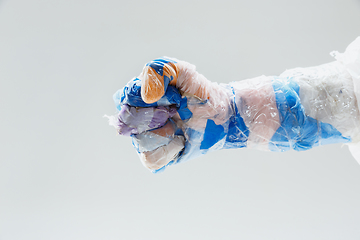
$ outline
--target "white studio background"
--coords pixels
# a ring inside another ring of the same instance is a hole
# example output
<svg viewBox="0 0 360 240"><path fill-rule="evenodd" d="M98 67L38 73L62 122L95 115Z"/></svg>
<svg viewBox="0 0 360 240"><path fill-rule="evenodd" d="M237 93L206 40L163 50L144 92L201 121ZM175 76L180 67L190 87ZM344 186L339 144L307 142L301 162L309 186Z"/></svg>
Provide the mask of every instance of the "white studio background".
<svg viewBox="0 0 360 240"><path fill-rule="evenodd" d="M209 80L226 83L262 75L278 75L288 68L312 66L333 61L329 53L333 50L344 51L347 45L360 34L360 0L326 0L194 1L54 0L1 0L0 8L0 240L98 239L151 240L178 239L317 240L360 240L360 166L351 156L346 146L334 145L319 147L306 152L271 153L245 149L229 150L214 152L188 162L170 167L163 174L152 174L142 166L129 138L118 136L102 115L116 113L112 97L113 93L139 74L144 64L157 57L170 56L193 63Z"/></svg>

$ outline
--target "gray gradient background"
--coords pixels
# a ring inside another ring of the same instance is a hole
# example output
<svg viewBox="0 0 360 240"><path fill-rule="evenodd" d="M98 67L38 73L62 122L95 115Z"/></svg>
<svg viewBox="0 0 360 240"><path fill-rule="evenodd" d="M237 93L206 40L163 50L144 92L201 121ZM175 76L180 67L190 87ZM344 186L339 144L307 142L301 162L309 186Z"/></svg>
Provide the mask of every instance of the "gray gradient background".
<svg viewBox="0 0 360 240"><path fill-rule="evenodd" d="M118 136L102 116L115 113L112 94L140 72L144 64L150 60L165 55L192 62L209 80L226 83L262 75L277 75L288 68L312 66L332 61L329 52L333 50L341 51L360 34L360 0L246 1L121 1L109 0L89 1L39 0L27 1L6 0L0 2L0 240L31 239L107 239L157 239L257 239L360 240L360 166L351 156L346 146L334 145L321 147L305 152L270 153L244 149L218 151L167 169L163 174L154 175L142 166L129 138Z"/></svg>

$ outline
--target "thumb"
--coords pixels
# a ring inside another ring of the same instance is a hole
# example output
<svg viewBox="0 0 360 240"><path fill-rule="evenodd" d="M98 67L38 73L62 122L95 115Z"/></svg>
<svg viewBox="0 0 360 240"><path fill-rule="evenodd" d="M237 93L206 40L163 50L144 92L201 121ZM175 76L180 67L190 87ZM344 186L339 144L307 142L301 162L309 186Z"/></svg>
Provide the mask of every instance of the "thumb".
<svg viewBox="0 0 360 240"><path fill-rule="evenodd" d="M158 101L164 95L169 84L175 85L178 75L178 68L175 60L168 58L164 57L162 58L156 59L146 64L142 72L139 77L141 80L141 96L144 102L149 104Z"/></svg>

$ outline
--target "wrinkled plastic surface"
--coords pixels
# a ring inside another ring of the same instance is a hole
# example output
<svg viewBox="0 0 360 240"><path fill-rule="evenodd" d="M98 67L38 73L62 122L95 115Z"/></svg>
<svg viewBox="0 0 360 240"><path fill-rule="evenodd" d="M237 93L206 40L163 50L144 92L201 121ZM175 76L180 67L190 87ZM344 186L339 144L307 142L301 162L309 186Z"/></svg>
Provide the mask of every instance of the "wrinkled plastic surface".
<svg viewBox="0 0 360 240"><path fill-rule="evenodd" d="M311 68L299 68L288 70L278 76L262 76L228 84L218 84L210 81L196 71L195 66L183 61L164 57L147 63L139 77L132 80L114 95L114 100L119 111L118 115L110 118L111 124L115 126L119 134L130 136L143 164L153 172L163 171L166 166L188 160L213 150L248 147L268 151L308 150L316 146L338 143L351 143L351 150L354 154L359 152L355 146L359 146L360 117L357 97L360 78L360 37L348 47L344 54L337 54L337 61Z"/></svg>

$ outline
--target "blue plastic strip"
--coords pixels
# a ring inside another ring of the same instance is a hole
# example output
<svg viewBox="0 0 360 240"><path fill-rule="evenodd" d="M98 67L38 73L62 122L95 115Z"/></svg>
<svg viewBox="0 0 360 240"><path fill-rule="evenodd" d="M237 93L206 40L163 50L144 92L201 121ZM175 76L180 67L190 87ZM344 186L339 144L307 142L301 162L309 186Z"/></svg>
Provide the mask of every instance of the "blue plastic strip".
<svg viewBox="0 0 360 240"><path fill-rule="evenodd" d="M127 84L123 89L117 91L113 96L117 109L120 110L122 105L126 104L135 107L155 107L159 105L156 103L148 104L143 101L141 97L141 80L137 78L136 78L127 83L129 84Z"/></svg>
<svg viewBox="0 0 360 240"><path fill-rule="evenodd" d="M207 122L204 134L204 137L200 147L201 150L209 149L224 138L225 138L224 146L223 144L222 149L239 148L246 147L249 134L249 129L245 124L243 118L241 117L237 107L235 103L235 93L233 88L231 87L233 95L232 99L232 109L234 113L226 123L222 125L217 125L214 121L209 119Z"/></svg>
<svg viewBox="0 0 360 240"><path fill-rule="evenodd" d="M187 98L185 97L183 97L180 102L180 106L178 107L177 111L181 119L184 120L190 119L192 116L192 112L188 109L187 104Z"/></svg>
<svg viewBox="0 0 360 240"><path fill-rule="evenodd" d="M271 151L283 152L292 149L299 151L308 150L316 146L335 143L346 143L351 141L351 139L343 136L338 130L328 123L324 123L305 115L305 110L301 103L299 95L299 90L300 88L298 84L290 79L282 80L275 78L272 83L276 99L276 103L279 113L280 121L281 125L270 140L269 147Z"/></svg>
<svg viewBox="0 0 360 240"><path fill-rule="evenodd" d="M201 143L200 149L202 150L205 149L209 149L218 142L226 136L226 134L222 125L216 125L214 121L209 119L207 122L204 134L203 140Z"/></svg>
<svg viewBox="0 0 360 240"><path fill-rule="evenodd" d="M164 91L166 91L170 81L174 79L174 76L170 76L170 79L169 77L164 75L163 70L165 64L170 63L177 63L174 60L164 57L153 60L145 65L148 66L152 68L155 72L161 76L163 76L164 82Z"/></svg>
<svg viewBox="0 0 360 240"><path fill-rule="evenodd" d="M235 101L235 93L234 88L230 85L233 95L232 102L232 106L233 110L236 114L230 118L229 129L228 133L224 147L225 149L234 148L240 148L245 147L247 146L247 142L249 135L250 132L239 112Z"/></svg>
<svg viewBox="0 0 360 240"><path fill-rule="evenodd" d="M123 89L119 90L115 93L113 97L116 107L120 112L121 106L125 104L129 105L133 107L156 107L160 105L164 105L167 106L172 105L176 105L179 114L182 120L188 119L192 117L192 113L187 106L187 97L182 97L178 89L173 86L169 86L166 91L163 97L157 102L149 104L144 102L141 97L141 79L135 78L128 83Z"/></svg>
<svg viewBox="0 0 360 240"><path fill-rule="evenodd" d="M163 57L154 60L146 64L146 66L150 66L152 68L161 76L163 76L163 68L165 64L170 63L175 63L177 62L173 60L165 57Z"/></svg>

